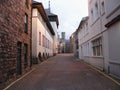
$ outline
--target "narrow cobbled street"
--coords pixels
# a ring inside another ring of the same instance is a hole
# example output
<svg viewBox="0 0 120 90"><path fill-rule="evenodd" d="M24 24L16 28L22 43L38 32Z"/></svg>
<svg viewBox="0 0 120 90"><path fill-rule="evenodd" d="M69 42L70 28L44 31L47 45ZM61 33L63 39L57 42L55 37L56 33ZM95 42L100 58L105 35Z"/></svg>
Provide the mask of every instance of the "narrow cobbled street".
<svg viewBox="0 0 120 90"><path fill-rule="evenodd" d="M58 56L52 57L40 64L33 67L34 68L35 68L32 72L17 82L7 89L8 90L120 90L120 86L115 83L101 74L90 67L86 64L80 61L75 59L72 54L59 54Z"/></svg>

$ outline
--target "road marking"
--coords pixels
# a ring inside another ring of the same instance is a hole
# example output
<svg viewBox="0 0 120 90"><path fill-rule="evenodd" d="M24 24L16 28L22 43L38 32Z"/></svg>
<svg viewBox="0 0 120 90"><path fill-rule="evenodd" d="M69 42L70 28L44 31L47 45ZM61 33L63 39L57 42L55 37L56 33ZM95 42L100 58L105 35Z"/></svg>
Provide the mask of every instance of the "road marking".
<svg viewBox="0 0 120 90"><path fill-rule="evenodd" d="M120 83L111 77L104 73L98 69L87 63L83 61L82 62L90 67L100 73L104 76L106 77L115 83L120 86Z"/></svg>
<svg viewBox="0 0 120 90"><path fill-rule="evenodd" d="M4 89L2 90L7 90L9 88L14 84L20 80L22 79L36 69L34 67L33 69L24 75L13 82Z"/></svg>

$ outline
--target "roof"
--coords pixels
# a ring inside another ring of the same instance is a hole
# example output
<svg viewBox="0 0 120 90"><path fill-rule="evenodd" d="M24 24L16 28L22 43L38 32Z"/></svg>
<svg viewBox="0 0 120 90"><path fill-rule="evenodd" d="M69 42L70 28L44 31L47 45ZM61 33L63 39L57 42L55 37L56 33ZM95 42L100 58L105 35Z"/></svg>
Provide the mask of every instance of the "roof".
<svg viewBox="0 0 120 90"><path fill-rule="evenodd" d="M78 32L81 27L85 21L86 21L90 18L87 16L85 17L83 17L82 20L81 20L77 30L75 31Z"/></svg>
<svg viewBox="0 0 120 90"><path fill-rule="evenodd" d="M32 8L37 8L40 13L42 17L46 23L52 35L55 35L55 33L50 23L47 15L43 6L41 2L39 2L33 1L32 4Z"/></svg>
<svg viewBox="0 0 120 90"><path fill-rule="evenodd" d="M56 22L58 28L59 23L58 16L57 15L50 12L50 8L46 9L45 10L48 16L50 21L56 21Z"/></svg>

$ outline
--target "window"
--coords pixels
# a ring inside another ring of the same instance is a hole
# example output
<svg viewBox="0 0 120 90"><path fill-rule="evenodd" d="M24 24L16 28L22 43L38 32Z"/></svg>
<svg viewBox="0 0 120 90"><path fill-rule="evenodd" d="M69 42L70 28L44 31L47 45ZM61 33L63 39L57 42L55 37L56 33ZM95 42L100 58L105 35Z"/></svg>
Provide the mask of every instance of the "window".
<svg viewBox="0 0 120 90"><path fill-rule="evenodd" d="M46 39L44 35L42 35L42 39L43 47L46 47Z"/></svg>
<svg viewBox="0 0 120 90"><path fill-rule="evenodd" d="M96 2L95 6L95 10L96 14L95 12L96 16L96 20L97 19L99 14L98 9L98 3Z"/></svg>
<svg viewBox="0 0 120 90"><path fill-rule="evenodd" d="M26 44L24 44L24 63L25 69L28 64L28 45Z"/></svg>
<svg viewBox="0 0 120 90"><path fill-rule="evenodd" d="M49 39L48 41L48 50L49 48Z"/></svg>
<svg viewBox="0 0 120 90"><path fill-rule="evenodd" d="M24 32L27 33L28 31L28 16L25 12L24 21Z"/></svg>
<svg viewBox="0 0 120 90"><path fill-rule="evenodd" d="M93 41L92 42L93 48L92 46L93 50L93 55L96 56L102 56L102 38L101 37L97 39L96 39Z"/></svg>
<svg viewBox="0 0 120 90"><path fill-rule="evenodd" d="M44 35L44 47L46 47L46 39Z"/></svg>
<svg viewBox="0 0 120 90"><path fill-rule="evenodd" d="M88 30L88 23L86 23L86 30Z"/></svg>
<svg viewBox="0 0 120 90"><path fill-rule="evenodd" d="M45 36L45 46L47 49L47 38Z"/></svg>
<svg viewBox="0 0 120 90"><path fill-rule="evenodd" d="M21 75L22 73L22 43L21 42L17 42L17 75Z"/></svg>
<svg viewBox="0 0 120 90"><path fill-rule="evenodd" d="M48 41L48 50L49 48L49 39Z"/></svg>
<svg viewBox="0 0 120 90"><path fill-rule="evenodd" d="M49 49L51 49L51 42L49 42Z"/></svg>
<svg viewBox="0 0 120 90"><path fill-rule="evenodd" d="M48 47L48 38L47 40L47 49Z"/></svg>
<svg viewBox="0 0 120 90"><path fill-rule="evenodd" d="M88 41L87 43L83 44L82 48L83 46L83 55L85 56L89 56L89 42Z"/></svg>
<svg viewBox="0 0 120 90"><path fill-rule="evenodd" d="M29 6L29 0L25 0L25 4L28 9Z"/></svg>
<svg viewBox="0 0 120 90"><path fill-rule="evenodd" d="M105 13L105 9L104 2L102 2L101 5L101 14L103 15Z"/></svg>
<svg viewBox="0 0 120 90"><path fill-rule="evenodd" d="M42 45L44 48L44 35L42 35Z"/></svg>
<svg viewBox="0 0 120 90"><path fill-rule="evenodd" d="M94 17L93 10L91 10L91 23L93 23Z"/></svg>
<svg viewBox="0 0 120 90"><path fill-rule="evenodd" d="M39 45L41 45L41 32L39 32Z"/></svg>
<svg viewBox="0 0 120 90"><path fill-rule="evenodd" d="M85 26L84 24L85 28L85 37L88 33L88 23L86 22Z"/></svg>

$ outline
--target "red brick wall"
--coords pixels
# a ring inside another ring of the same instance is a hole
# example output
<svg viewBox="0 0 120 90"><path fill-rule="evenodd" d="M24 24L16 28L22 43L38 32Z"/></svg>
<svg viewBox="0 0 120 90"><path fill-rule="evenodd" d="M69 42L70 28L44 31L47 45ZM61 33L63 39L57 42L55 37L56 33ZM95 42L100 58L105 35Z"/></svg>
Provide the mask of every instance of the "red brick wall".
<svg viewBox="0 0 120 90"><path fill-rule="evenodd" d="M17 43L19 40L22 44L22 75L30 69L30 56L31 48L30 50L31 44L30 45L31 31L31 10L32 0L28 0L29 2L28 8L25 4L25 0L0 0L0 87L7 82L13 78L15 78L17 75ZM28 44L28 65L25 69L24 64L24 53L23 51L24 47L24 43ZM28 15L28 33L25 33L24 30L24 16L26 12Z"/></svg>

